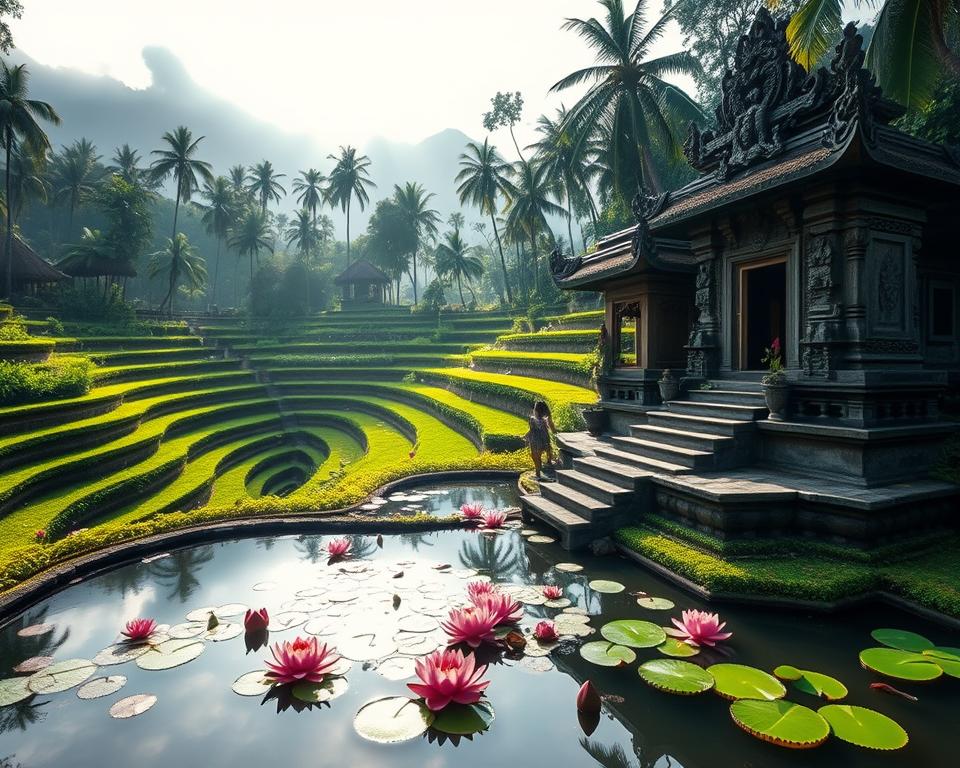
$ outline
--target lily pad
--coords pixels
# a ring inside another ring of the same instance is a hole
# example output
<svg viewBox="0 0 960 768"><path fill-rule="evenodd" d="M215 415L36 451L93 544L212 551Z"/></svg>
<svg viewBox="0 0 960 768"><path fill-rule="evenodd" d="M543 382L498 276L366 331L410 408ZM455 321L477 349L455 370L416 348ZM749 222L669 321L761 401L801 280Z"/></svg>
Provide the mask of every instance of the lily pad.
<svg viewBox="0 0 960 768"><path fill-rule="evenodd" d="M534 656L526 655L517 663L517 668L521 669L528 672L539 673L548 672L554 668L553 662L545 656Z"/></svg>
<svg viewBox="0 0 960 768"><path fill-rule="evenodd" d="M188 663L201 655L205 649L205 645L202 641L195 639L184 639L180 640L172 639L160 644L137 658L136 663L142 670L157 671L173 668Z"/></svg>
<svg viewBox="0 0 960 768"><path fill-rule="evenodd" d="M81 686L77 691L78 698L86 700L94 699L112 695L122 688L127 683L127 678L122 675L113 675L115 676L98 677L91 680Z"/></svg>
<svg viewBox="0 0 960 768"><path fill-rule="evenodd" d="M594 641L583 645L579 650L581 656L586 660L596 665L611 667L621 666L632 663L636 658L636 654L630 648L605 641Z"/></svg>
<svg viewBox="0 0 960 768"><path fill-rule="evenodd" d="M271 617L270 626L270 631L281 631L300 626L310 619L309 615L303 612L295 611L287 611Z"/></svg>
<svg viewBox="0 0 960 768"><path fill-rule="evenodd" d="M328 702L344 694L348 689L348 681L342 677L328 677L320 683L302 682L292 686L291 695L295 698L307 703L319 703Z"/></svg>
<svg viewBox="0 0 960 768"><path fill-rule="evenodd" d="M601 629L601 635L610 642L635 648L651 648L660 645L667 638L663 628L654 623L640 620L618 620L605 624Z"/></svg>
<svg viewBox="0 0 960 768"><path fill-rule="evenodd" d="M782 680L788 680L796 690L830 701L838 701L848 696L848 690L842 682L828 675L808 670L803 670L787 665L782 665L773 670L774 675Z"/></svg>
<svg viewBox="0 0 960 768"><path fill-rule="evenodd" d="M934 643L923 636L916 633L904 630L882 628L871 631L871 636L878 642L891 648L918 653L934 647Z"/></svg>
<svg viewBox="0 0 960 768"><path fill-rule="evenodd" d="M54 630L55 626L49 623L43 623L26 626L17 631L17 635L20 637L34 637L46 634Z"/></svg>
<svg viewBox="0 0 960 768"><path fill-rule="evenodd" d="M98 666L109 666L125 663L135 659L149 651L151 646L145 643L136 644L126 643L118 643L102 650L94 657L93 662Z"/></svg>
<svg viewBox="0 0 960 768"><path fill-rule="evenodd" d="M43 669L51 665L54 660L52 656L34 656L23 661L13 667L13 671L19 673L33 673Z"/></svg>
<svg viewBox="0 0 960 768"><path fill-rule="evenodd" d="M36 693L47 694L62 692L81 684L91 677L96 671L97 667L92 661L85 659L72 659L55 663L36 673L28 679L28 685L31 691Z"/></svg>
<svg viewBox="0 0 960 768"><path fill-rule="evenodd" d="M743 699L774 700L784 698L786 690L782 683L771 675L759 669L744 665L729 663L719 663L708 667L707 671L715 678L715 685L714 689L721 697L732 700Z"/></svg>
<svg viewBox="0 0 960 768"><path fill-rule="evenodd" d="M244 696L259 696L268 692L274 684L266 678L264 670L256 670L244 674L237 678L232 685L232 690L239 695Z"/></svg>
<svg viewBox="0 0 960 768"><path fill-rule="evenodd" d="M923 655L928 657L943 669L944 673L955 678L960 678L960 648L940 647L937 647L923 651Z"/></svg>
<svg viewBox="0 0 960 768"><path fill-rule="evenodd" d="M548 600L543 604L548 608L555 609L562 609L568 607L572 604L570 600L566 598L560 598L556 599Z"/></svg>
<svg viewBox="0 0 960 768"><path fill-rule="evenodd" d="M666 656L681 658L690 657L699 654L701 648L692 646L676 638L670 637L666 637L665 641L657 646L657 650L661 653Z"/></svg>
<svg viewBox="0 0 960 768"><path fill-rule="evenodd" d="M862 747L879 750L893 750L901 748L909 742L908 734L896 721L876 711L857 706L832 704L821 707L818 712L829 724L832 732L837 738Z"/></svg>
<svg viewBox="0 0 960 768"><path fill-rule="evenodd" d="M554 565L554 569L562 572L573 573L577 573L583 571L583 566L579 564L563 562L564 563L558 563Z"/></svg>
<svg viewBox="0 0 960 768"><path fill-rule="evenodd" d="M388 635L377 635L370 633L346 639L337 644L337 652L344 658L358 662L378 660L394 654L397 650L397 643Z"/></svg>
<svg viewBox="0 0 960 768"><path fill-rule="evenodd" d="M869 648L860 652L859 657L861 665L868 670L893 678L912 681L927 681L936 679L943 674L943 670L931 657L916 653L890 648Z"/></svg>
<svg viewBox="0 0 960 768"><path fill-rule="evenodd" d="M488 729L495 718L493 707L485 700L472 705L463 705L451 704L436 714L432 728L445 734L465 736L474 734Z"/></svg>
<svg viewBox="0 0 960 768"><path fill-rule="evenodd" d="M188 622L202 622L206 628L206 626L211 614L215 614L216 606L207 606L195 609L194 609L187 613L185 618L186 618Z"/></svg>
<svg viewBox="0 0 960 768"><path fill-rule="evenodd" d="M238 623L221 623L214 629L206 633L205 639L215 642L221 642L229 640L239 636L244 632L243 626Z"/></svg>
<svg viewBox="0 0 960 768"><path fill-rule="evenodd" d="M693 663L675 659L654 659L641 664L638 670L639 676L650 685L659 690L680 695L693 695L709 691L714 685L714 679L710 673Z"/></svg>
<svg viewBox="0 0 960 768"><path fill-rule="evenodd" d="M530 536L527 540L531 543L536 544L550 544L555 543L556 539L552 537L544 535L535 534ZM436 728L436 725L433 726Z"/></svg>
<svg viewBox="0 0 960 768"><path fill-rule="evenodd" d="M216 607L214 610L215 615L220 619L233 617L243 615L248 609L247 605L239 603L231 603Z"/></svg>
<svg viewBox="0 0 960 768"><path fill-rule="evenodd" d="M675 607L675 603L666 598L645 596L647 597L639 597L636 602L641 607L651 610L670 610Z"/></svg>
<svg viewBox="0 0 960 768"><path fill-rule="evenodd" d="M745 699L732 702L730 706L731 717L737 725L748 733L762 740L785 747L797 749L815 748L825 742L830 733L830 727L824 717L811 709L788 701L763 701Z"/></svg>
<svg viewBox="0 0 960 768"><path fill-rule="evenodd" d="M396 743L416 738L425 732L435 720L434 715L422 702L406 697L391 696L370 701L363 705L354 717L354 729L363 738L376 743Z"/></svg>
<svg viewBox="0 0 960 768"><path fill-rule="evenodd" d="M593 591L606 594L614 594L619 593L625 590L625 586L618 582L606 580L595 580L589 582L589 586Z"/></svg>
<svg viewBox="0 0 960 768"><path fill-rule="evenodd" d="M120 700L110 707L109 714L113 717L119 719L127 719L142 714L152 708L157 701L157 697L153 695L143 694L138 694Z"/></svg>
<svg viewBox="0 0 960 768"><path fill-rule="evenodd" d="M175 625L169 629L168 634L170 638L179 639L185 639L195 637L205 632L207 628L206 621L201 622L197 621L195 622L187 622Z"/></svg>
<svg viewBox="0 0 960 768"><path fill-rule="evenodd" d="M415 660L405 656L398 656L385 659L377 666L377 672L386 679L393 681L399 681L411 678L415 675Z"/></svg>
<svg viewBox="0 0 960 768"><path fill-rule="evenodd" d="M27 684L30 678L24 677L15 677L0 680L0 707L11 705L28 698L34 694Z"/></svg>

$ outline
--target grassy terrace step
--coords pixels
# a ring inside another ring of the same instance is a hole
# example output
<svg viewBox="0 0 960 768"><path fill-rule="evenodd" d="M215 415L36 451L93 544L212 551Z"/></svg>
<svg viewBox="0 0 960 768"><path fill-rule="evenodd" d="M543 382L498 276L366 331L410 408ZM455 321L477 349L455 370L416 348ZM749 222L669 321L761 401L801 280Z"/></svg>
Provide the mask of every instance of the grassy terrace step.
<svg viewBox="0 0 960 768"><path fill-rule="evenodd" d="M224 353L202 347L192 346L188 347L166 347L158 349L123 351L93 352L82 354L101 366L119 366L194 360L222 358Z"/></svg>
<svg viewBox="0 0 960 768"><path fill-rule="evenodd" d="M558 380L590 388L596 360L594 354L513 351L493 349L473 351L469 356L477 369L499 372L513 372L528 375L540 375L545 378Z"/></svg>
<svg viewBox="0 0 960 768"><path fill-rule="evenodd" d="M244 344L232 346L231 350L235 355L258 357L282 354L300 355L305 354L329 355L352 354L371 354L383 352L386 346L380 342L334 342L324 343L302 342L282 344L272 342L267 344ZM443 343L427 341L411 343L405 342L390 343L389 352L399 354L462 354L468 351L472 345L460 343Z"/></svg>
<svg viewBox="0 0 960 768"><path fill-rule="evenodd" d="M340 355L298 355L282 354L263 357L253 356L249 358L250 364L256 369L283 367L323 368L349 366L387 366L408 367L445 365L462 366L470 361L467 356L458 354L414 354L402 353L394 354L387 352L380 354L350 354L345 351Z"/></svg>
<svg viewBox="0 0 960 768"><path fill-rule="evenodd" d="M559 315L555 315L543 317L540 322L546 329L598 329L603 321L604 311L600 309Z"/></svg>
<svg viewBox="0 0 960 768"><path fill-rule="evenodd" d="M506 334L500 336L497 340L497 346L502 349L516 351L528 351L582 353L589 353L597 346L599 335L598 330L562 330L560 331L542 331L534 333ZM625 331L624 335L630 336L629 332Z"/></svg>
<svg viewBox="0 0 960 768"><path fill-rule="evenodd" d="M164 348L193 346L198 347L202 345L202 339L197 336L171 336L100 336L78 337L73 340L77 349L84 351L160 349Z"/></svg>
<svg viewBox="0 0 960 768"><path fill-rule="evenodd" d="M147 379L155 379L200 373L219 372L240 369L242 361L238 359L221 358L215 359L192 360L103 367L94 371L94 378L98 383L128 381Z"/></svg>
<svg viewBox="0 0 960 768"><path fill-rule="evenodd" d="M25 339L12 341L0 340L0 361L27 362L37 362L45 359L55 350L56 342L51 339Z"/></svg>
<svg viewBox="0 0 960 768"><path fill-rule="evenodd" d="M319 381L349 379L363 381L386 380L399 380L414 370L416 366L386 366L380 367L342 366L335 368L319 368L304 367L288 368L276 367L260 369L261 373L266 374L271 382L294 381Z"/></svg>

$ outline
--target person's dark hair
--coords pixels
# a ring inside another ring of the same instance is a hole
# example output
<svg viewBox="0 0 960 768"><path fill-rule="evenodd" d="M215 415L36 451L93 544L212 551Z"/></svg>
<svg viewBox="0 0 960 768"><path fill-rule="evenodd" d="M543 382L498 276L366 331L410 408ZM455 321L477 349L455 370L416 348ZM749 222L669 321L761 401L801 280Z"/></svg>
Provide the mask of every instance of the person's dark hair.
<svg viewBox="0 0 960 768"><path fill-rule="evenodd" d="M550 409L544 401L537 401L534 405L533 412L536 417L540 418L551 417Z"/></svg>

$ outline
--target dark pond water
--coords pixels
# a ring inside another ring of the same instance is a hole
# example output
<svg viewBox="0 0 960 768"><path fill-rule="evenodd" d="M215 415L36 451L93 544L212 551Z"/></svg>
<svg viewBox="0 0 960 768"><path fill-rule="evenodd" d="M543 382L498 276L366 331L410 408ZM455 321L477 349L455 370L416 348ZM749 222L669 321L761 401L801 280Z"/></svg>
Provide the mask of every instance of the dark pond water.
<svg viewBox="0 0 960 768"><path fill-rule="evenodd" d="M541 673L510 659L490 666L488 695L497 717L488 731L457 743L428 735L388 746L361 739L352 725L357 710L371 698L407 694L406 680L387 679L372 662L355 661L347 675L348 691L319 709L277 711L277 702L236 695L230 688L237 677L261 667L267 650L247 652L243 636L204 644L204 652L189 664L162 671L146 671L132 662L101 668L96 675L126 675L126 685L112 696L82 701L74 690L35 697L0 709L0 767L109 766L163 767L263 765L434 768L487 768L497 765L688 768L810 766L956 766L954 747L960 712L960 680L945 678L923 685L897 684L920 698L917 704L868 689L876 678L859 667L857 653L872 644L870 629L882 626L912 629L945 646L960 646L958 636L884 606L832 617L728 607L720 610L734 633L724 658L693 657L702 662L729 660L770 670L785 663L834 675L851 689L847 702L876 709L899 721L910 733L910 745L896 753L875 753L832 739L816 750L793 751L760 742L734 726L726 702L713 693L682 698L655 691L637 677L637 663L621 668L597 668L578 656L579 639L562 645L548 657L554 666ZM382 550L372 537L354 537L356 556L344 569L326 564L321 535L233 541L173 552L167 557L123 568L76 585L50 598L0 630L0 677L10 677L14 666L34 655L91 659L115 641L118 629L131 617L149 616L169 625L181 624L192 610L233 603L267 607L273 616L299 609L322 624L323 639L340 643L368 629L387 650L407 624L442 615L475 572L512 585L563 584L568 599L591 614L590 626L596 629L613 619L642 618L664 624L683 607L707 607L623 559L571 555L552 543L532 543L515 529L494 535L455 531L384 536ZM608 702L599 725L588 739L581 730L575 708L577 687L588 677L604 692L623 699ZM158 701L149 711L125 721L111 718L107 711L118 699L135 694L154 694ZM675 601L676 610L661 613L641 609L629 593L639 590ZM599 594L586 585L596 579L617 580L628 588L621 594ZM560 611L540 605L526 605L526 626ZM54 624L52 632L25 639L17 631L40 622ZM314 623L272 633L271 641L294 639ZM574 561L585 568L581 573L559 572L554 564ZM804 694L791 692L789 699L817 708L818 702ZM639 662L660 656L654 649L638 651ZM444 637L435 630L424 635L438 645ZM434 498L457 501L454 491ZM392 594L403 597L394 611Z"/></svg>
<svg viewBox="0 0 960 768"><path fill-rule="evenodd" d="M483 486L469 483L448 483L435 487L409 488L391 493L384 497L375 497L369 502L361 506L361 512L375 513L379 516L389 515L406 516L418 514L426 514L438 517L447 516L459 512L461 505L469 503L481 503L487 508L500 509L516 506L518 502L515 481L495 483L489 483Z"/></svg>

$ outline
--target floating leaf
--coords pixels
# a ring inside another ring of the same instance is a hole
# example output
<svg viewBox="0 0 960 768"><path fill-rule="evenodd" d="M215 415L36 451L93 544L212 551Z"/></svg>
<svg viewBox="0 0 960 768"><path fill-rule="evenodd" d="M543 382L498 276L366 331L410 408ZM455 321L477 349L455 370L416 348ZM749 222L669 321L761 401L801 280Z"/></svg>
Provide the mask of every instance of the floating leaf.
<svg viewBox="0 0 960 768"><path fill-rule="evenodd" d="M847 696L848 690L842 682L828 675L812 671L799 669L789 665L782 665L774 669L774 675L782 680L791 681L794 688L802 692L830 701L839 701Z"/></svg>
<svg viewBox="0 0 960 768"><path fill-rule="evenodd" d="M859 706L830 704L819 708L818 713L828 722L832 732L837 738L862 747L880 750L893 750L901 748L908 743L909 737L905 730L894 720L878 712Z"/></svg>
<svg viewBox="0 0 960 768"><path fill-rule="evenodd" d="M137 694L117 701L109 710L109 714L113 717L119 719L125 719L140 715L152 708L157 701L157 697L153 695L141 694Z"/></svg>
<svg viewBox="0 0 960 768"><path fill-rule="evenodd" d="M102 650L94 657L93 662L98 666L110 666L125 663L133 660L150 650L151 645L144 643L137 644L127 643L118 643Z"/></svg>
<svg viewBox="0 0 960 768"><path fill-rule="evenodd" d="M904 651L909 651L918 653L934 647L933 643L925 637L916 633L904 630L880 628L872 631L871 636L878 642L888 647Z"/></svg>
<svg viewBox="0 0 960 768"><path fill-rule="evenodd" d="M735 723L748 733L760 739L781 746L797 749L815 748L825 742L830 733L830 728L826 720L818 713L806 707L787 701L763 701L744 699L733 702L730 706L730 713Z"/></svg>
<svg viewBox="0 0 960 768"><path fill-rule="evenodd" d="M617 582L605 580L595 580L589 582L589 586L593 591L606 594L614 594L619 593L625 590L625 586Z"/></svg>
<svg viewBox="0 0 960 768"><path fill-rule="evenodd" d="M398 656L385 659L377 666L377 672L386 679L393 681L399 681L411 678L415 675L415 663L414 659L404 656Z"/></svg>
<svg viewBox="0 0 960 768"><path fill-rule="evenodd" d="M344 694L348 689L348 681L342 677L328 677L319 683L303 682L294 685L291 689L291 695L298 700L308 703L319 703L328 702Z"/></svg>
<svg viewBox="0 0 960 768"><path fill-rule="evenodd" d="M27 684L30 678L24 677L14 677L0 680L0 707L11 705L28 698L33 695L34 691L30 690Z"/></svg>
<svg viewBox="0 0 960 768"><path fill-rule="evenodd" d="M670 637L666 637L665 641L657 646L657 650L666 656L683 658L697 655L700 651L700 647L692 646L676 638Z"/></svg>
<svg viewBox="0 0 960 768"><path fill-rule="evenodd" d="M274 684L267 678L264 670L256 670L244 674L237 678L232 685L232 690L239 695L244 696L259 696L268 692Z"/></svg>
<svg viewBox="0 0 960 768"><path fill-rule="evenodd" d="M25 660L13 667L13 671L19 673L31 673L36 672L50 666L54 660L52 656L35 656Z"/></svg>
<svg viewBox="0 0 960 768"><path fill-rule="evenodd" d="M191 610L191 611L185 615L188 622L202 622L205 628L210 618L214 613L216 606L206 606L201 608Z"/></svg>
<svg viewBox="0 0 960 768"><path fill-rule="evenodd" d="M418 737L428 729L434 721L434 715L422 702L405 697L392 696L373 700L362 706L354 718L354 728L362 738L379 743L397 743Z"/></svg>
<svg viewBox="0 0 960 768"><path fill-rule="evenodd" d="M308 621L310 617L306 613L298 611L283 612L271 617L270 626L270 631L282 631L300 626Z"/></svg>
<svg viewBox="0 0 960 768"><path fill-rule="evenodd" d="M668 599L659 597L653 597L648 596L638 598L636 602L641 607L651 610L670 610L674 608L676 604Z"/></svg>
<svg viewBox="0 0 960 768"><path fill-rule="evenodd" d="M636 658L634 651L629 648L606 641L594 641L583 645L579 650L580 654L586 661L602 666L615 667L632 663Z"/></svg>
<svg viewBox="0 0 960 768"><path fill-rule="evenodd" d="M944 673L955 678L960 678L960 648L940 647L924 650L922 655L927 656L943 669Z"/></svg>
<svg viewBox="0 0 960 768"><path fill-rule="evenodd" d="M397 643L387 635L378 635L373 632L345 639L337 644L337 651L343 658L358 662L378 660L394 654L397 650Z"/></svg>
<svg viewBox="0 0 960 768"><path fill-rule="evenodd" d="M20 637L34 637L46 634L54 630L55 626L52 624L44 623L42 624L36 624L25 627L18 630L17 635Z"/></svg>
<svg viewBox="0 0 960 768"><path fill-rule="evenodd" d="M601 629L601 635L610 642L635 648L651 648L660 645L667 638L663 628L651 622L639 620L618 620L605 624Z"/></svg>
<svg viewBox="0 0 960 768"><path fill-rule="evenodd" d="M114 694L126 684L127 678L122 675L117 675L113 676L98 677L91 680L80 687L77 691L78 698L86 700L100 698Z"/></svg>
<svg viewBox="0 0 960 768"><path fill-rule="evenodd" d="M535 656L525 655L516 666L525 671L536 673L540 673L547 672L554 668L553 662L545 656Z"/></svg>
<svg viewBox="0 0 960 768"><path fill-rule="evenodd" d="M205 649L205 645L202 641L193 639L185 639L179 640L171 639L152 648L147 652L137 658L136 663L139 668L150 671L158 671L173 668L188 663L201 655Z"/></svg>
<svg viewBox="0 0 960 768"><path fill-rule="evenodd" d="M565 562L561 563L558 563L553 566L558 571L570 573L577 573L583 571L583 566L575 563L570 563Z"/></svg>
<svg viewBox="0 0 960 768"><path fill-rule="evenodd" d="M557 598L559 599L547 600L544 604L546 607L554 609L560 609L565 608L571 605L571 601L566 598Z"/></svg>
<svg viewBox="0 0 960 768"><path fill-rule="evenodd" d="M168 632L169 637L175 639L185 639L195 637L206 631L206 621L188 622L175 625L170 628Z"/></svg>
<svg viewBox="0 0 960 768"><path fill-rule="evenodd" d="M695 664L677 659L654 659L641 664L638 670L639 676L650 685L659 690L680 695L693 695L709 691L714 685L714 679L710 673Z"/></svg>
<svg viewBox="0 0 960 768"><path fill-rule="evenodd" d="M893 678L912 681L928 681L938 678L943 674L943 670L931 657L916 653L890 648L870 648L862 651L859 655L861 665L868 670Z"/></svg>
<svg viewBox="0 0 960 768"><path fill-rule="evenodd" d="M48 694L62 692L81 684L91 677L96 672L97 666L92 661L84 659L72 659L52 664L28 678L28 685L31 690L36 693Z"/></svg>
<svg viewBox="0 0 960 768"><path fill-rule="evenodd" d="M205 638L214 642L221 642L229 640L241 635L244 631L243 626L238 623L221 623L214 629L206 633Z"/></svg>
<svg viewBox="0 0 960 768"><path fill-rule="evenodd" d="M556 542L555 538L549 536L536 534L529 536L527 540L531 543L536 544L551 544Z"/></svg>
<svg viewBox="0 0 960 768"><path fill-rule="evenodd" d="M270 591L274 590L277 586L275 582L269 581L260 582L253 585L252 589L259 592Z"/></svg>
<svg viewBox="0 0 960 768"><path fill-rule="evenodd" d="M447 734L465 736L477 733L488 729L495 718L495 713L489 702L482 701L472 705L465 705L451 704L436 714L432 726L434 730Z"/></svg>
<svg viewBox="0 0 960 768"><path fill-rule="evenodd" d="M719 663L708 667L707 671L715 678L715 685L714 690L722 697L728 699L750 699L771 700L780 699L786 694L786 690L782 683L771 675L759 669L744 665L728 663Z"/></svg>
<svg viewBox="0 0 960 768"><path fill-rule="evenodd" d="M214 614L221 619L244 615L248 609L247 605L240 603L231 603L216 607L214 610Z"/></svg>

